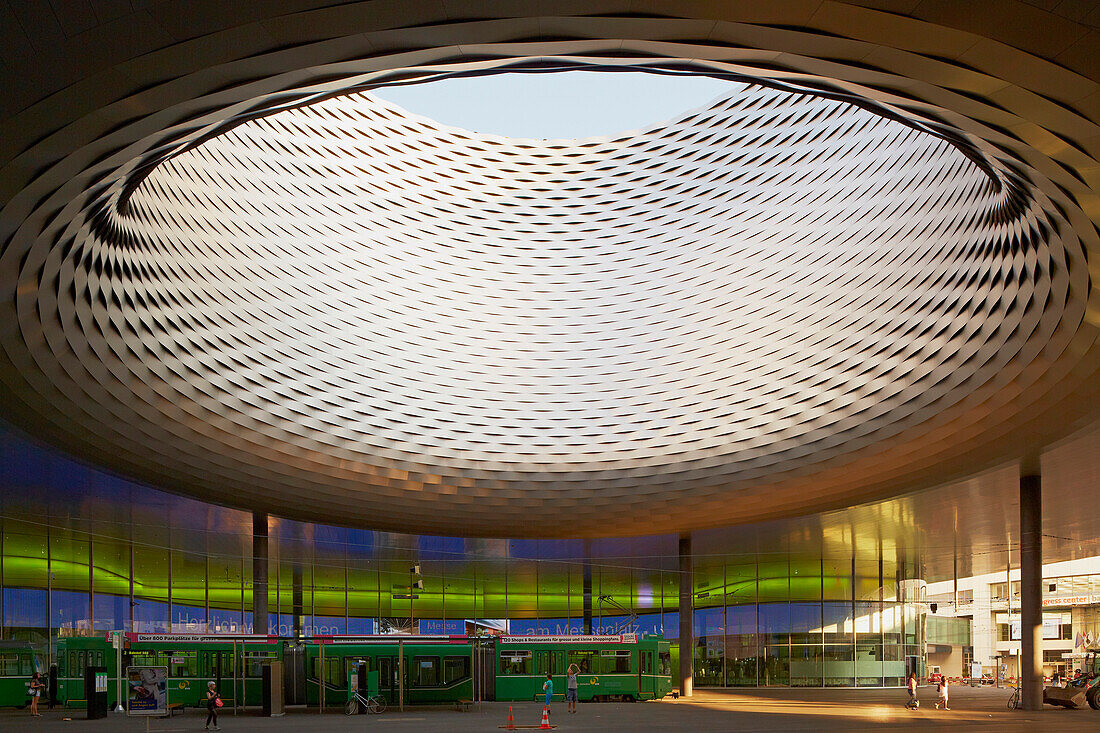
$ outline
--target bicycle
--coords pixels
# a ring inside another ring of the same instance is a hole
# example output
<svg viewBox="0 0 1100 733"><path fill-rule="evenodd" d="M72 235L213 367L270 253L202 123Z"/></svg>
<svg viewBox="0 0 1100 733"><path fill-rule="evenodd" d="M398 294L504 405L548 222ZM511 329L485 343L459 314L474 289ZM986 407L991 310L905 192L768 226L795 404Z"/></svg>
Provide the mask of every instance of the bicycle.
<svg viewBox="0 0 1100 733"><path fill-rule="evenodd" d="M1007 706L1008 709L1013 710L1018 709L1020 705L1021 692L1021 688L1017 686L1014 688L1013 692L1008 701Z"/></svg>
<svg viewBox="0 0 1100 733"><path fill-rule="evenodd" d="M346 715L351 715L358 714L360 704L371 714L379 714L385 711L386 707L386 702L382 697L368 694L366 697L357 691L354 691L352 697L350 697L344 711Z"/></svg>

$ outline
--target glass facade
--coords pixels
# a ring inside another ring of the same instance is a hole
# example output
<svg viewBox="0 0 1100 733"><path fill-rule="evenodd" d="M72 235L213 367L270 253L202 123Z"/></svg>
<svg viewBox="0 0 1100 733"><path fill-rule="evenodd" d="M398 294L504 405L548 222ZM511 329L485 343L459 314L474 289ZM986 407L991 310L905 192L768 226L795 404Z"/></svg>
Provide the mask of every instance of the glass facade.
<svg viewBox="0 0 1100 733"><path fill-rule="evenodd" d="M676 537L546 541L415 536L302 523L272 517L269 522L269 615L265 627L252 618L252 514L170 495L75 464L1 432L0 508L0 638L31 641L50 657L59 637L100 634L108 630L165 633L363 634L412 629L424 633L464 634L477 621L519 634L642 633L678 638L679 575ZM914 567L876 555L865 562L845 547L822 558L800 549L749 557L700 553L695 566L695 679L698 686L872 686L901 684L907 664L923 663L923 582L910 580Z"/></svg>
<svg viewBox="0 0 1100 733"><path fill-rule="evenodd" d="M866 570L851 558L808 562L791 559L747 564L731 563L720 568L724 592L696 594L694 672L696 686L752 687L757 686L822 687L839 686L901 686L909 667L923 676L926 608L924 582L904 579L907 568L897 563L869 562ZM668 627L668 636L676 636L676 627Z"/></svg>

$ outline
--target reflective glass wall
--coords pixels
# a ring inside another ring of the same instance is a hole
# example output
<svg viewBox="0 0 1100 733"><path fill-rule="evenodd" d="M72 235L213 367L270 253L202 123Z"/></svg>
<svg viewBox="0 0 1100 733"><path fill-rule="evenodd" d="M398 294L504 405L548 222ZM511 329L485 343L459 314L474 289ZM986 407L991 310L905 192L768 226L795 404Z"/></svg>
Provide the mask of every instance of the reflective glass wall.
<svg viewBox="0 0 1100 733"><path fill-rule="evenodd" d="M423 633L465 634L476 623L518 634L643 633L678 638L678 537L666 536L597 540L478 539L405 535L303 523L272 517L269 522L268 632L281 635L364 634L410 629ZM252 514L171 495L89 468L0 429L0 638L32 641L50 658L58 638L117 630L157 633L249 633L265 629L252 616ZM759 529L771 546L743 553L715 552L703 532L696 543L694 672L699 686L900 686L908 665L923 673L923 587L914 564L876 546L868 555L851 551L856 542L818 537L808 544L782 537L779 528Z"/></svg>
<svg viewBox="0 0 1100 733"><path fill-rule="evenodd" d="M722 577L721 584L696 593L694 666L696 686L783 686L804 687L901 686L909 668L923 675L925 596L923 581L909 579L916 569L896 561L870 557L867 563L854 557L808 561L789 556L782 558L766 557L752 563L731 563L704 573L706 578Z"/></svg>

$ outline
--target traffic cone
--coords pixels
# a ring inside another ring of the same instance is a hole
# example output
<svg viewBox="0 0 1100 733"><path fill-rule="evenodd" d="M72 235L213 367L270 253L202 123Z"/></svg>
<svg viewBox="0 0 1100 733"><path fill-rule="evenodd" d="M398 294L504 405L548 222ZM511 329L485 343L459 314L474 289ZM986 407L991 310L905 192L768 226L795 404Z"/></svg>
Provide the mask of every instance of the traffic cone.
<svg viewBox="0 0 1100 733"><path fill-rule="evenodd" d="M539 727L540 730L551 730L552 728L549 722L548 711L548 706L544 706L541 723Z"/></svg>
<svg viewBox="0 0 1100 733"><path fill-rule="evenodd" d="M509 712L507 725L504 727L509 730L514 730L515 728L513 715L512 706L509 706Z"/></svg>

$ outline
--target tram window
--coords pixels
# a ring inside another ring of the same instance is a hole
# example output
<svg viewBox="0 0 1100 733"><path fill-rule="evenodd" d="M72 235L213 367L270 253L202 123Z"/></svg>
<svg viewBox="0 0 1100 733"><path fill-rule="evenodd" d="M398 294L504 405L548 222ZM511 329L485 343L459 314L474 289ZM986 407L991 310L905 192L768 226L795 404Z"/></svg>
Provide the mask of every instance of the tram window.
<svg viewBox="0 0 1100 733"><path fill-rule="evenodd" d="M223 677L236 677L238 672L237 657L233 652L227 651L222 651L220 658L221 672Z"/></svg>
<svg viewBox="0 0 1100 733"><path fill-rule="evenodd" d="M93 652L94 656L94 660L92 663L94 666L101 667L104 665L104 654L101 650L97 650Z"/></svg>
<svg viewBox="0 0 1100 733"><path fill-rule="evenodd" d="M459 656L457 657L445 657L443 661L444 680L444 684L450 684L463 679L469 676L469 670L470 658Z"/></svg>
<svg viewBox="0 0 1100 733"><path fill-rule="evenodd" d="M433 687L439 685L439 657L417 656L413 658L413 666L415 671L414 684L421 687Z"/></svg>
<svg viewBox="0 0 1100 733"><path fill-rule="evenodd" d="M331 685L346 686L347 679L340 680L341 670L341 658L324 658L323 662L324 682ZM319 678L318 670L322 669L321 664L322 660L318 657L312 657L312 677Z"/></svg>
<svg viewBox="0 0 1100 733"><path fill-rule="evenodd" d="M4 654L0 656L0 666L3 676L19 676L21 673L18 654Z"/></svg>
<svg viewBox="0 0 1100 733"><path fill-rule="evenodd" d="M325 682L331 686L346 687L347 679L341 679L342 664L340 658L325 658Z"/></svg>
<svg viewBox="0 0 1100 733"><path fill-rule="evenodd" d="M534 673L531 652L527 650L502 650L500 658L501 670L501 675L529 675Z"/></svg>
<svg viewBox="0 0 1100 733"><path fill-rule="evenodd" d="M130 666L157 666L156 653L152 651L136 651L131 653L131 661Z"/></svg>
<svg viewBox="0 0 1100 733"><path fill-rule="evenodd" d="M658 657L659 657L658 674L665 676L671 675L671 656L669 651L660 651Z"/></svg>
<svg viewBox="0 0 1100 733"><path fill-rule="evenodd" d="M605 650L601 652L603 673L630 673L631 652L628 650Z"/></svg>
<svg viewBox="0 0 1100 733"><path fill-rule="evenodd" d="M247 658L245 661L244 672L244 676L250 678L258 678L262 677L262 672L263 660L255 658Z"/></svg>
<svg viewBox="0 0 1100 733"><path fill-rule="evenodd" d="M580 671L579 674L596 674L596 663L597 652L590 650L569 650L568 657L569 664L576 664Z"/></svg>
<svg viewBox="0 0 1100 733"><path fill-rule="evenodd" d="M85 670L87 665L87 652L83 650L78 651L78 656L76 672L76 676L83 676Z"/></svg>
<svg viewBox="0 0 1100 733"><path fill-rule="evenodd" d="M198 676L197 664L197 653L194 651L162 651L160 654L160 665L168 668L168 673L169 677L194 677Z"/></svg>
<svg viewBox="0 0 1100 733"><path fill-rule="evenodd" d="M272 661L277 658L277 654L273 651L263 650L261 651L248 651L244 652L244 676L250 678L261 678L263 674L263 667L265 662ZM339 660L334 658L331 661L338 664Z"/></svg>
<svg viewBox="0 0 1100 733"><path fill-rule="evenodd" d="M371 670L371 662L370 658L356 657L343 657L344 662L345 678L349 678L352 673L358 673L360 665L365 664L368 674Z"/></svg>

